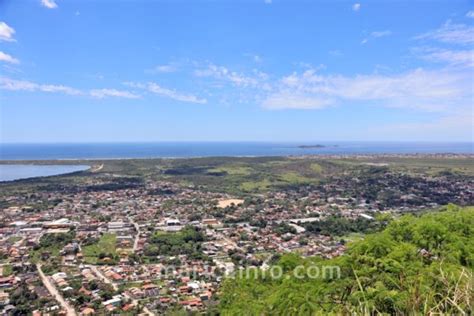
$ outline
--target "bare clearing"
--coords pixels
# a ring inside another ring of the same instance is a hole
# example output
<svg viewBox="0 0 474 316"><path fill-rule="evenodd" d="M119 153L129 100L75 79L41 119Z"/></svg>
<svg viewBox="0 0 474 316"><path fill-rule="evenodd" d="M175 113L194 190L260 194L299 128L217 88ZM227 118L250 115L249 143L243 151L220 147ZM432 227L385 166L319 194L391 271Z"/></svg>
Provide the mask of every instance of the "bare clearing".
<svg viewBox="0 0 474 316"><path fill-rule="evenodd" d="M245 201L241 199L225 199L227 200L222 200L218 201L218 207L223 208L230 206L233 204L236 205L242 204Z"/></svg>

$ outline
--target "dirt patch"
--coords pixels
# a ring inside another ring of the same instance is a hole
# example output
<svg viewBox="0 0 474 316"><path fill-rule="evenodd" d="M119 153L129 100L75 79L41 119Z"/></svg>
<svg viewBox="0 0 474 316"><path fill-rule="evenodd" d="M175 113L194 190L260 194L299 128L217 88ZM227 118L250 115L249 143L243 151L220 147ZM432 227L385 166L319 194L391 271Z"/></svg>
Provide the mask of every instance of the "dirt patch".
<svg viewBox="0 0 474 316"><path fill-rule="evenodd" d="M233 204L236 205L242 204L245 201L241 199L225 199L227 200L222 200L218 201L218 207L223 208L230 206Z"/></svg>

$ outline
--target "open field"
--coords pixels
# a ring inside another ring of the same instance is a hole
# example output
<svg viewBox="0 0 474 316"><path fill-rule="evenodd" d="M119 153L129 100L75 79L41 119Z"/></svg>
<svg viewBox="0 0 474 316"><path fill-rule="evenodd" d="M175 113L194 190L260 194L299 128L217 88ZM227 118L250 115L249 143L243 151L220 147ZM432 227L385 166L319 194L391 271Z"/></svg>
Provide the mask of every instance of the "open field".
<svg viewBox="0 0 474 316"><path fill-rule="evenodd" d="M84 259L86 263L94 263L94 264L98 262L102 253L105 256L116 256L116 234L103 234L97 243L83 247L82 251L83 253Z"/></svg>

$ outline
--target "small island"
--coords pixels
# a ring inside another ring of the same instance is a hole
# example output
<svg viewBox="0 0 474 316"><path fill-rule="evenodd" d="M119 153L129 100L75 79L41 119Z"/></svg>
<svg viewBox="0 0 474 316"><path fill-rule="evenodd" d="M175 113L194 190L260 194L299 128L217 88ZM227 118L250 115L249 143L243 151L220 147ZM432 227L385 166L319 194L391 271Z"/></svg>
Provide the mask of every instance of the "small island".
<svg viewBox="0 0 474 316"><path fill-rule="evenodd" d="M323 148L327 147L325 145L317 144L315 145L302 145L298 146L298 148L303 149L312 149Z"/></svg>

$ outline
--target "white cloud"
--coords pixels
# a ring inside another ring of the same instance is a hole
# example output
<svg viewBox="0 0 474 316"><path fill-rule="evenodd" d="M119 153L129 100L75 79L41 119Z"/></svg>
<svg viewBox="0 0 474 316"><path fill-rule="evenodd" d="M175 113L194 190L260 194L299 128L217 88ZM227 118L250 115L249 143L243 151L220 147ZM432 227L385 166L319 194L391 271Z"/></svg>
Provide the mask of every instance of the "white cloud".
<svg viewBox="0 0 474 316"><path fill-rule="evenodd" d="M365 44L371 39L379 38L389 36L393 33L389 30L386 30L382 31L375 31L370 33L369 36L361 41L361 44Z"/></svg>
<svg viewBox="0 0 474 316"><path fill-rule="evenodd" d="M266 73L260 72L255 72L255 76L250 76L239 73L232 71L227 68L223 66L218 66L213 64L209 64L207 68L195 70L194 74L199 77L210 77L221 80L227 81L231 83L235 86L242 87L257 87L261 81L263 79L267 77Z"/></svg>
<svg viewBox="0 0 474 316"><path fill-rule="evenodd" d="M0 41L7 41L11 42L16 40L13 37L15 30L4 22L0 22Z"/></svg>
<svg viewBox="0 0 474 316"><path fill-rule="evenodd" d="M280 92L271 95L262 102L262 105L264 108L277 110L280 109L321 109L326 107L334 103L334 101L330 99L319 98L315 98L311 96L306 95L294 94L290 92Z"/></svg>
<svg viewBox="0 0 474 316"><path fill-rule="evenodd" d="M7 78L1 77L0 78L0 88L5 90L18 91L24 90L29 91L33 91L38 90L39 85L38 84L27 81L21 80L15 80Z"/></svg>
<svg viewBox="0 0 474 316"><path fill-rule="evenodd" d="M177 66L173 64L167 64L163 65L159 65L155 67L152 69L147 70L146 72L153 73L169 73L176 72L177 70Z"/></svg>
<svg viewBox="0 0 474 316"><path fill-rule="evenodd" d="M352 7L353 11L357 11L356 12L360 10L361 6L361 4L359 3L354 3Z"/></svg>
<svg viewBox="0 0 474 316"><path fill-rule="evenodd" d="M61 93L74 96L83 95L88 95L97 98L113 97L130 98L139 98L140 96L127 91L124 91L112 89L95 89L91 90L87 93L77 89L68 86L62 85L43 84L39 84L34 82L23 80L17 80L4 77L0 77L0 89L14 91L42 92L51 93Z"/></svg>
<svg viewBox="0 0 474 316"><path fill-rule="evenodd" d="M31 91L29 92L37 91L53 93L62 93L70 95L79 95L83 93L79 90L67 86L61 85L39 84L33 82L22 80L16 80L8 78L2 77L0 79L0 89L15 91Z"/></svg>
<svg viewBox="0 0 474 316"><path fill-rule="evenodd" d="M448 63L446 64L457 66L474 67L474 50L453 50L438 48L417 48L413 50L415 54L419 57L428 61L435 62Z"/></svg>
<svg viewBox="0 0 474 316"><path fill-rule="evenodd" d="M12 65L8 64L4 64L2 67L6 72L10 72L8 73L19 75L17 74L22 74L23 72L22 70Z"/></svg>
<svg viewBox="0 0 474 316"><path fill-rule="evenodd" d="M20 63L19 60L13 57L12 56L1 51L0 52L0 61L7 62L7 63L18 64Z"/></svg>
<svg viewBox="0 0 474 316"><path fill-rule="evenodd" d="M139 89L146 89L147 87L147 85L142 83L134 82L130 81L126 81L124 82L123 83L123 84L129 87Z"/></svg>
<svg viewBox="0 0 474 316"><path fill-rule="evenodd" d="M207 100L205 99L200 98L194 95L180 93L174 90L169 89L162 87L160 85L151 82L146 85L147 90L151 92L158 95L176 100L178 101L194 103L203 104L207 103ZM135 84L136 87L143 87L143 84Z"/></svg>
<svg viewBox="0 0 474 316"><path fill-rule="evenodd" d="M271 4L272 2L272 0L264 0L264 3L267 4Z"/></svg>
<svg viewBox="0 0 474 316"><path fill-rule="evenodd" d="M55 1L56 0L41 0L41 5L49 9L53 9L58 7Z"/></svg>
<svg viewBox="0 0 474 316"><path fill-rule="evenodd" d="M140 96L131 92L123 90L109 89L94 89L90 91L90 95L93 97L101 99L103 98L110 97L117 97L122 98L135 99L140 98Z"/></svg>
<svg viewBox="0 0 474 316"><path fill-rule="evenodd" d="M207 100L203 98L200 98L194 95L181 93L171 89L165 88L155 83L151 82L146 83L132 82L124 82L123 84L133 88L139 89L143 89L160 96L169 98L177 101L193 103L203 104L207 103Z"/></svg>
<svg viewBox="0 0 474 316"><path fill-rule="evenodd" d="M437 45L445 43L450 44L456 44L462 46L455 46L451 45L450 48L432 47L417 47L412 49L412 50L416 56L427 61L445 63L452 66L465 67L469 68L474 66L474 51L472 48L472 44L474 44L474 27L462 24L452 24L449 20L439 28L435 30L416 36L415 39L420 40L431 40L437 43L430 43L433 45ZM460 48L465 45L471 49Z"/></svg>
<svg viewBox="0 0 474 316"><path fill-rule="evenodd" d="M78 90L67 86L59 85L40 85L39 88L39 90L45 92L58 93L64 93L70 95L78 95L82 94L82 92Z"/></svg>
<svg viewBox="0 0 474 316"><path fill-rule="evenodd" d="M351 76L333 75L318 75L312 69L300 74L294 73L281 79L272 92L263 99L262 106L266 108L297 108L306 109L310 108L319 109L329 105L335 105L362 102L388 107L400 107L428 111L444 111L454 106L466 106L473 95L471 84L471 76L469 72L454 72L446 70L434 71L429 71L421 69L417 69L405 73L394 75L384 75L376 74Z"/></svg>
<svg viewBox="0 0 474 316"><path fill-rule="evenodd" d="M470 10L472 11L469 11L466 13L466 17L470 18L474 18L474 10Z"/></svg>
<svg viewBox="0 0 474 316"><path fill-rule="evenodd" d="M466 45L470 45L474 44L474 27L463 24L452 24L449 20L439 28L439 29L419 35L414 39L428 39L435 40L446 43Z"/></svg>
<svg viewBox="0 0 474 316"><path fill-rule="evenodd" d="M391 35L393 33L389 30L385 30L383 31L375 31L371 33L371 36L375 38L377 38Z"/></svg>

